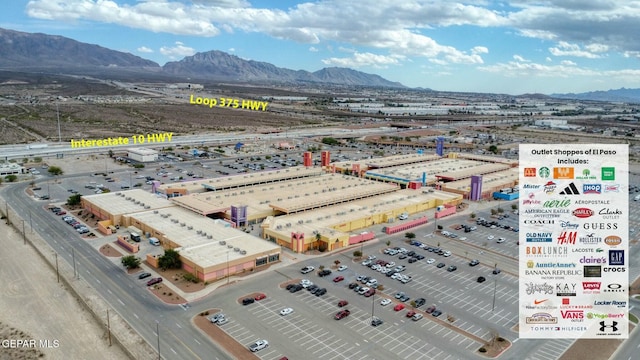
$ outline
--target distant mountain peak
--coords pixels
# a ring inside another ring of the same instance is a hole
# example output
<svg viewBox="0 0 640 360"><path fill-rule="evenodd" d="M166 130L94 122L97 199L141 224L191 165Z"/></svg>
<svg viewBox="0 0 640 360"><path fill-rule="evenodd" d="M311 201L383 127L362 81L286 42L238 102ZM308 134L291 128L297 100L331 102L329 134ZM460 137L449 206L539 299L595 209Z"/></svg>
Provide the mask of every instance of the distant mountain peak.
<svg viewBox="0 0 640 360"><path fill-rule="evenodd" d="M307 82L342 85L365 86L375 86L401 88L405 86L397 82L392 82L374 74L369 74L351 69L335 67L325 68L312 73L304 70L294 70L278 67L270 63L252 60L245 60L237 56L216 50L193 54L179 61L169 62L163 66L163 70L172 75L218 79L249 82L256 81L266 81L284 83Z"/></svg>

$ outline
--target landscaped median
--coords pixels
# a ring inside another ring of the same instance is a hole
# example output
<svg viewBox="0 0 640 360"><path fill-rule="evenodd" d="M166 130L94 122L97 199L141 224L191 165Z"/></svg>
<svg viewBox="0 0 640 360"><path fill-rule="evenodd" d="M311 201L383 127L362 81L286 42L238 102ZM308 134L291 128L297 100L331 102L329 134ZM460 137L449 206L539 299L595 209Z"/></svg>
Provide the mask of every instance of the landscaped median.
<svg viewBox="0 0 640 360"><path fill-rule="evenodd" d="M192 318L192 322L200 331L208 336L211 341L230 355L233 359L248 360L257 360L259 358L248 350L245 346L239 343L224 331L217 325L212 323L208 318L210 316L221 311L221 309L211 309L204 311Z"/></svg>

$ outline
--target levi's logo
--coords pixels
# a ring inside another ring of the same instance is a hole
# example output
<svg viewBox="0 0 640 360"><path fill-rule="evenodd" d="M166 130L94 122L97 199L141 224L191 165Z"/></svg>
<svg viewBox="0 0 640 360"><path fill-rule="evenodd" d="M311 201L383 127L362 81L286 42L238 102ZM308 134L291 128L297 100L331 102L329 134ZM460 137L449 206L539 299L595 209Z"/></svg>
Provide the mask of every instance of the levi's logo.
<svg viewBox="0 0 640 360"><path fill-rule="evenodd" d="M583 288L583 290L600 290L601 282L582 282Z"/></svg>

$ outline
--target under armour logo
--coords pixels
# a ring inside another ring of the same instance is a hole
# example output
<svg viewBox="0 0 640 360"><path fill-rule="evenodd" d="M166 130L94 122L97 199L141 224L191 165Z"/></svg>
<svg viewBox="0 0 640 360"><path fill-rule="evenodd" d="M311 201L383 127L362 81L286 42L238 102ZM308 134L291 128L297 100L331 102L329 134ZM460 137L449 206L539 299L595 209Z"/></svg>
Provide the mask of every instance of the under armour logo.
<svg viewBox="0 0 640 360"><path fill-rule="evenodd" d="M611 325L607 325L605 321L602 321L598 324L602 325L600 327L600 331L603 332L604 332L606 328L610 328L613 330L611 331L617 332L618 330L617 326L618 322L614 321L613 320Z"/></svg>

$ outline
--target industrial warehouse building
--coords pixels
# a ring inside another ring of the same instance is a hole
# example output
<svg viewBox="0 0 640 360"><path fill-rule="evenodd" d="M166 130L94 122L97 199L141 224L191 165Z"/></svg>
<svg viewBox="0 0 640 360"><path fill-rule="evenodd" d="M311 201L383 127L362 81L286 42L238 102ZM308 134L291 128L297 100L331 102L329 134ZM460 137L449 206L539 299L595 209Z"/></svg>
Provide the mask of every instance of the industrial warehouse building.
<svg viewBox="0 0 640 360"><path fill-rule="evenodd" d="M158 160L158 152L154 150L150 149L142 148L128 148L127 151L127 157L132 160L139 162L153 162Z"/></svg>

